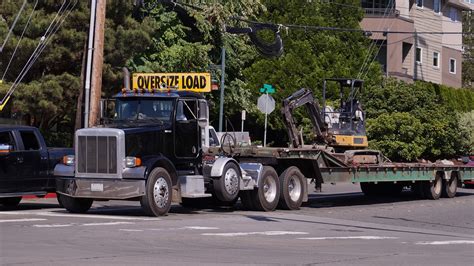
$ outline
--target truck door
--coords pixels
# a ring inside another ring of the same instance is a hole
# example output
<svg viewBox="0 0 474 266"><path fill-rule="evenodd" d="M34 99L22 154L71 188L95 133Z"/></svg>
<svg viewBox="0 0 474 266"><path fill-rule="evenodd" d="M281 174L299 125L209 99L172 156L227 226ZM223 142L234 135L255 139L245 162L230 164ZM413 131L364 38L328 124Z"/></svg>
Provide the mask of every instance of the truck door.
<svg viewBox="0 0 474 266"><path fill-rule="evenodd" d="M180 99L177 103L176 109L174 137L175 156L178 158L195 158L198 156L200 147L199 134L198 122L197 105L197 101L194 99Z"/></svg>
<svg viewBox="0 0 474 266"><path fill-rule="evenodd" d="M38 138L33 130L20 130L19 133L23 145L20 148L18 152L18 158L17 162L19 179L23 180L21 184L23 191L39 191L46 187L47 183L47 176L42 169L44 165L41 158L42 148Z"/></svg>
<svg viewBox="0 0 474 266"><path fill-rule="evenodd" d="M14 136L11 131L8 130L4 131L0 131L0 145L9 145L11 148L9 153L4 154L0 154L0 193L9 193L18 191L19 187L18 188L19 183L17 171L17 145L15 141Z"/></svg>

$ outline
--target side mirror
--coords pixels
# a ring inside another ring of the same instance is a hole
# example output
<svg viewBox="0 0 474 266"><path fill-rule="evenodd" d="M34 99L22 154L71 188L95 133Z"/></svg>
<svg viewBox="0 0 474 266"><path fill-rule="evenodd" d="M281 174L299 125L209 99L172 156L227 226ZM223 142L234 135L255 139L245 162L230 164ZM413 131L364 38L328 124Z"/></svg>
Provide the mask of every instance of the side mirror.
<svg viewBox="0 0 474 266"><path fill-rule="evenodd" d="M4 156L9 155L13 148L13 146L5 144L0 144L0 156Z"/></svg>

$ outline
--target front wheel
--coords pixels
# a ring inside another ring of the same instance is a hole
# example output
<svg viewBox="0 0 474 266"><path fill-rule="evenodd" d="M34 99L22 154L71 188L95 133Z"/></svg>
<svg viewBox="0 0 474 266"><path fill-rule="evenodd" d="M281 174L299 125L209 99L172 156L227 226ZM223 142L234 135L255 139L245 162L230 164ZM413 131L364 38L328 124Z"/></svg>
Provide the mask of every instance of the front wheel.
<svg viewBox="0 0 474 266"><path fill-rule="evenodd" d="M279 177L280 181L280 188L281 190L279 203L279 207L283 209L292 210L298 210L302 203L304 195L304 177L300 170L297 167L293 166L286 169Z"/></svg>
<svg viewBox="0 0 474 266"><path fill-rule="evenodd" d="M2 206L10 208L16 207L18 206L22 198L23 197L12 197L8 198L0 198L0 205L4 205Z"/></svg>
<svg viewBox="0 0 474 266"><path fill-rule="evenodd" d="M217 199L223 202L232 202L238 197L240 189L240 182L241 176L239 167L234 163L227 163L224 168L222 176L217 179L213 179L214 192Z"/></svg>
<svg viewBox="0 0 474 266"><path fill-rule="evenodd" d="M161 216L166 215L169 211L171 207L172 191L172 184L170 175L166 169L159 167L152 170L148 177L146 188L146 194L140 198L140 202L143 209L148 215L153 216Z"/></svg>
<svg viewBox="0 0 474 266"><path fill-rule="evenodd" d="M75 198L61 194L58 194L58 202L67 210L72 213L84 213L88 211L92 205L93 201L92 199L82 198Z"/></svg>

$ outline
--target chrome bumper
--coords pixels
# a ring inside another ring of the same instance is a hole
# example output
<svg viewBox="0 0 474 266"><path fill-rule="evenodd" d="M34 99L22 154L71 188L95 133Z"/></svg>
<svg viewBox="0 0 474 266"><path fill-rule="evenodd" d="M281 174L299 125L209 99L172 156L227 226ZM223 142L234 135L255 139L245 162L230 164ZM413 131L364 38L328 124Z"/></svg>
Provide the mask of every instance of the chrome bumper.
<svg viewBox="0 0 474 266"><path fill-rule="evenodd" d="M89 178L85 179L75 178L56 178L56 188L58 193L73 197L82 198L107 199L127 199L139 197L145 195L145 180L121 180L99 179L93 179Z"/></svg>

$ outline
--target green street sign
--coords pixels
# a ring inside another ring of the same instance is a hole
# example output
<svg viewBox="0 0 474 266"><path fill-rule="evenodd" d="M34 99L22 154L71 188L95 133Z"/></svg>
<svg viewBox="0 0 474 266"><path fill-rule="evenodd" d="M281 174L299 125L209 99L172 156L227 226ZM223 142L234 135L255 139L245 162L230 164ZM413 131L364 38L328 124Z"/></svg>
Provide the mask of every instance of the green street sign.
<svg viewBox="0 0 474 266"><path fill-rule="evenodd" d="M275 93L275 89L272 85L268 84L264 84L263 88L260 88L260 92L263 93L271 94Z"/></svg>

